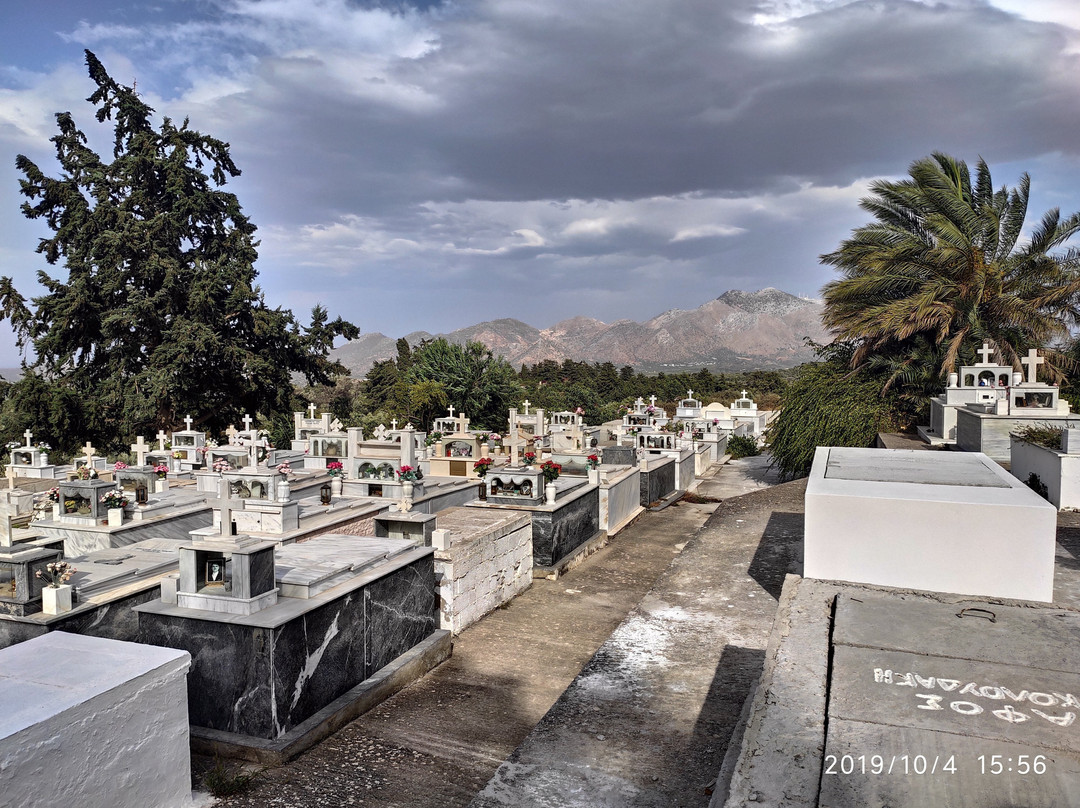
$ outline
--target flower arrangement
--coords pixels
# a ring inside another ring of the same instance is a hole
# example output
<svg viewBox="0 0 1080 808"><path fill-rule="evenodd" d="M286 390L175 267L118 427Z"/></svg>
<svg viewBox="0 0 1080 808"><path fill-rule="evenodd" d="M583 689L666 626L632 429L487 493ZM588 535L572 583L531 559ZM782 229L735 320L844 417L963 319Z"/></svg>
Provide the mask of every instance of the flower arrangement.
<svg viewBox="0 0 1080 808"><path fill-rule="evenodd" d="M214 472L223 472L232 470L232 466L227 459L222 458L222 459L215 460L212 467Z"/></svg>
<svg viewBox="0 0 1080 808"><path fill-rule="evenodd" d="M540 465L546 483L552 483L556 481L560 475L562 470L561 464L556 463L550 459Z"/></svg>
<svg viewBox="0 0 1080 808"><path fill-rule="evenodd" d="M600 463L600 458L595 454L590 454L586 459L586 464L589 469L596 469Z"/></svg>
<svg viewBox="0 0 1080 808"><path fill-rule="evenodd" d="M425 445L429 447L442 440L443 435L440 431L436 431L431 433L426 437L425 441Z"/></svg>
<svg viewBox="0 0 1080 808"><path fill-rule="evenodd" d="M128 464L122 461L118 461L114 463L114 470L118 471L126 469L129 467Z"/></svg>
<svg viewBox="0 0 1080 808"><path fill-rule="evenodd" d="M490 458L481 458L474 463L473 468L479 477L483 478L493 465L493 460Z"/></svg>
<svg viewBox="0 0 1080 808"><path fill-rule="evenodd" d="M35 448L42 452L46 452L50 451L52 447L49 443L43 441L35 443Z"/></svg>
<svg viewBox="0 0 1080 808"><path fill-rule="evenodd" d="M58 561L47 564L45 570L35 570L35 577L39 579L45 580L49 587L53 588L57 588L68 581L77 570L66 561Z"/></svg>
<svg viewBox="0 0 1080 808"><path fill-rule="evenodd" d="M98 476L96 469L85 465L78 468L75 472L75 476L80 480L84 480L96 479Z"/></svg>
<svg viewBox="0 0 1080 808"><path fill-rule="evenodd" d="M169 469L167 465L162 463L154 466L153 469L159 479L163 479L167 476Z"/></svg>
<svg viewBox="0 0 1080 808"><path fill-rule="evenodd" d="M6 444L6 449L11 450L16 449L22 447L23 443L22 445L19 441L11 441Z"/></svg>
<svg viewBox="0 0 1080 808"><path fill-rule="evenodd" d="M403 465L396 471L399 481L418 481L420 472L418 469L408 465Z"/></svg>
<svg viewBox="0 0 1080 808"><path fill-rule="evenodd" d="M326 469L329 476L334 477L340 477L344 475L343 464L339 461L328 461L326 465Z"/></svg>
<svg viewBox="0 0 1080 808"><path fill-rule="evenodd" d="M181 460L185 458L184 452L178 450L171 453L173 459Z"/></svg>
<svg viewBox="0 0 1080 808"><path fill-rule="evenodd" d="M537 456L535 452L530 452L528 451L522 454L522 461L525 466L528 467L532 466L535 462Z"/></svg>
<svg viewBox="0 0 1080 808"><path fill-rule="evenodd" d="M54 487L49 489L47 493L47 497L49 501L55 503L59 503L60 499L59 487Z"/></svg>
<svg viewBox="0 0 1080 808"><path fill-rule="evenodd" d="M577 415L583 416L585 414L585 410L581 407L580 406L576 408L575 407L574 413Z"/></svg>
<svg viewBox="0 0 1080 808"><path fill-rule="evenodd" d="M492 445L501 445L502 436L497 433L491 432L485 440Z"/></svg>
<svg viewBox="0 0 1080 808"><path fill-rule="evenodd" d="M122 491L112 490L101 496L100 501L105 507L110 509L119 508L123 508L128 505L128 501Z"/></svg>
<svg viewBox="0 0 1080 808"><path fill-rule="evenodd" d="M286 461L281 463L276 466L276 470L283 476L287 477L291 472L291 467L290 462Z"/></svg>

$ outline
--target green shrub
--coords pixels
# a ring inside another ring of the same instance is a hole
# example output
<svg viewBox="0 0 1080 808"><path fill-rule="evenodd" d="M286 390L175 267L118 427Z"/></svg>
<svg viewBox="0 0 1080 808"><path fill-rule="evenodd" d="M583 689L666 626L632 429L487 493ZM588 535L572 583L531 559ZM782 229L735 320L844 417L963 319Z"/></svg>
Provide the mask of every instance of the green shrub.
<svg viewBox="0 0 1080 808"><path fill-rule="evenodd" d="M1029 443L1056 450L1061 448L1063 428L1052 426L1046 423L1025 425L1013 431L1012 436Z"/></svg>
<svg viewBox="0 0 1080 808"><path fill-rule="evenodd" d="M727 443L727 452L732 459L738 459L746 457L756 456L760 454L760 450L755 439L750 436L730 436Z"/></svg>

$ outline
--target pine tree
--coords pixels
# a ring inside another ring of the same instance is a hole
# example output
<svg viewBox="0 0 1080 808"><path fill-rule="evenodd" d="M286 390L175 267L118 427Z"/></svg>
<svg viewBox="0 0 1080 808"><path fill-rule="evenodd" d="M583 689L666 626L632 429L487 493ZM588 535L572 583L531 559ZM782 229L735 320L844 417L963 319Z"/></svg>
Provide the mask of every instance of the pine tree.
<svg viewBox="0 0 1080 808"><path fill-rule="evenodd" d="M95 105L98 123L112 122L114 139L111 162L94 153L68 111L56 115L59 132L52 139L62 174L50 178L25 155L17 158L25 216L45 221L53 236L41 239L36 251L66 272L66 279L40 271L37 278L46 291L28 304L9 278L0 278L0 313L11 321L24 354L25 380L15 385L5 406L3 432L12 433L27 425L64 448L87 438L104 450L124 445L135 435L173 428L189 412L205 428L220 429L246 412L269 414L288 407L292 373L301 373L309 384L324 384L347 370L327 357L335 336L358 337L356 326L315 307L309 327L302 327L289 310L268 307L257 284L255 226L245 217L236 196L220 188L240 172L229 155L229 144L164 118L156 130L150 121L154 112L133 89L116 83L91 51L85 51L90 77L98 89L86 100Z"/></svg>

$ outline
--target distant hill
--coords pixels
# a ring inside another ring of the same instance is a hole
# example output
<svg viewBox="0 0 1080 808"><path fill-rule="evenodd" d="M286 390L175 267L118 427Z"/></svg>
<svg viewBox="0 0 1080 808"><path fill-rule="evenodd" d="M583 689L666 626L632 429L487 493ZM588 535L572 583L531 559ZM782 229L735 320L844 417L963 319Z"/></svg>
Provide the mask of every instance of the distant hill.
<svg viewBox="0 0 1080 808"><path fill-rule="evenodd" d="M621 319L609 324L584 316L576 316L542 330L512 318L485 322L440 335L457 344L478 340L516 366L547 360L609 361L620 367L627 364L642 372L678 372L706 367L717 373L789 367L814 358L803 340L829 341L821 322L822 302L802 298L771 288L753 292L731 290L693 310L669 310L644 323ZM354 376L363 376L375 361L396 357L396 339L372 332L333 351L332 355L348 367ZM405 335L411 346L434 336L424 331Z"/></svg>

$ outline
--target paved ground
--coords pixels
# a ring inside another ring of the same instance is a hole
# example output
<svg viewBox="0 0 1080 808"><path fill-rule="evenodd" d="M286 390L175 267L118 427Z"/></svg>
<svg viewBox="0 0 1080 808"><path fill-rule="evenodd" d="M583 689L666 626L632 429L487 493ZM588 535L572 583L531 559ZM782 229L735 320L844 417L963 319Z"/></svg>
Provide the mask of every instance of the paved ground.
<svg viewBox="0 0 1080 808"><path fill-rule="evenodd" d="M251 792L219 802L224 806L466 806L501 764L527 736L590 659L714 511L718 505L680 503L657 513L647 513L582 565L555 581L537 580L527 592L465 631L456 639L453 656L431 674L289 764L262 773ZM701 483L699 494L724 497L766 485L767 476L757 458L728 465ZM194 761L197 777L213 763L202 758Z"/></svg>

